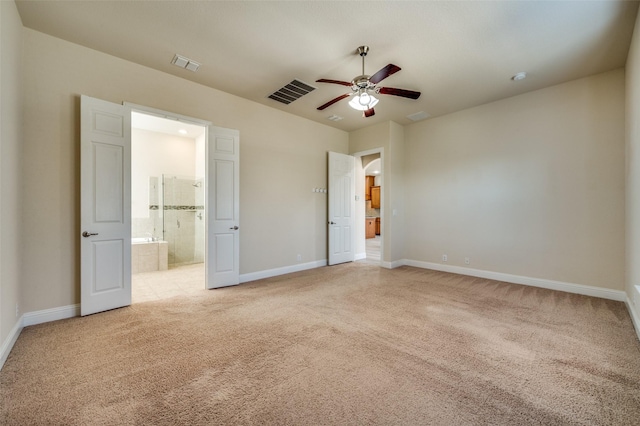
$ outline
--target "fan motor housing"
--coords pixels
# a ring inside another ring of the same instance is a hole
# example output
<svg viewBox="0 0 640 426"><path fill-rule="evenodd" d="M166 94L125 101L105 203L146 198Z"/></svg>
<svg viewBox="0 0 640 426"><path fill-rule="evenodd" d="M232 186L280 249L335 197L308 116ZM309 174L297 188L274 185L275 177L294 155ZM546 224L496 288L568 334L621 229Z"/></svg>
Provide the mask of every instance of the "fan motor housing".
<svg viewBox="0 0 640 426"><path fill-rule="evenodd" d="M353 86L357 89L365 89L370 88L374 86L369 80L371 76L365 75L361 75L356 77L352 80L352 82Z"/></svg>

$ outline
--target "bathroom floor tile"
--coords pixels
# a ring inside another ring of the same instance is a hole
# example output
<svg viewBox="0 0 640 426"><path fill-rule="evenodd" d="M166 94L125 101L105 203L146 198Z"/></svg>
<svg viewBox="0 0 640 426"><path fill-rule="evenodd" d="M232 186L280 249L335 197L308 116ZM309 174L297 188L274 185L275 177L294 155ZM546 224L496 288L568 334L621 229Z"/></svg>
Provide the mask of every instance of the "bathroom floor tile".
<svg viewBox="0 0 640 426"><path fill-rule="evenodd" d="M204 274L205 270L204 263L176 267L163 271L139 273L132 276L132 303L139 303L156 300L160 300L180 295L189 294L191 295L201 291L205 291L205 281Z"/></svg>

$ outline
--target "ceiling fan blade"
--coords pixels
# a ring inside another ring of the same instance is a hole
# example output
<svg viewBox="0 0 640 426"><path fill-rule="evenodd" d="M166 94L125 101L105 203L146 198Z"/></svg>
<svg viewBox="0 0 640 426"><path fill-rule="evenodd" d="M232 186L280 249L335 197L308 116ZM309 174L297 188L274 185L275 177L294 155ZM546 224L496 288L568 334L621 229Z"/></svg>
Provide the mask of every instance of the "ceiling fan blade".
<svg viewBox="0 0 640 426"><path fill-rule="evenodd" d="M393 64L389 64L384 67L374 74L369 80L372 84L376 84L393 74L401 70L401 68Z"/></svg>
<svg viewBox="0 0 640 426"><path fill-rule="evenodd" d="M347 93L339 96L324 104L317 108L319 110L323 110L328 107L341 100L347 97L351 96L351 93Z"/></svg>
<svg viewBox="0 0 640 426"><path fill-rule="evenodd" d="M398 96L413 99L418 99L422 92L418 92L409 90L394 88L386 87L380 87L378 93L382 94Z"/></svg>
<svg viewBox="0 0 640 426"><path fill-rule="evenodd" d="M329 83L333 84L337 84L345 86L352 86L352 83L350 82L341 81L328 79L318 79L320 80L316 80L316 82Z"/></svg>
<svg viewBox="0 0 640 426"><path fill-rule="evenodd" d="M376 114L375 113L374 108L370 108L370 109L363 111L363 117L367 118L372 116Z"/></svg>

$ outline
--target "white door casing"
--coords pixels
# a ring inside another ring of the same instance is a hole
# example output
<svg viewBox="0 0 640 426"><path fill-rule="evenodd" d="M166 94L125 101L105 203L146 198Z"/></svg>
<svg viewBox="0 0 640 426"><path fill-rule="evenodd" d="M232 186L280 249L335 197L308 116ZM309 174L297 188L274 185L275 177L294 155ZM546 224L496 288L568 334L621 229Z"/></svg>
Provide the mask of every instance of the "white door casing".
<svg viewBox="0 0 640 426"><path fill-rule="evenodd" d="M328 191L329 189L328 222L328 264L333 265L348 262L355 261L355 157L333 152L329 152Z"/></svg>
<svg viewBox="0 0 640 426"><path fill-rule="evenodd" d="M235 130L209 126L208 131L207 157L208 161L207 174L207 194L205 211L207 215L207 272L207 288L211 289L239 284L239 188L239 132Z"/></svg>
<svg viewBox="0 0 640 426"><path fill-rule="evenodd" d="M81 100L81 227L79 236L81 243L81 315L87 315L131 304L131 148L131 111L129 107L92 98L82 95Z"/></svg>

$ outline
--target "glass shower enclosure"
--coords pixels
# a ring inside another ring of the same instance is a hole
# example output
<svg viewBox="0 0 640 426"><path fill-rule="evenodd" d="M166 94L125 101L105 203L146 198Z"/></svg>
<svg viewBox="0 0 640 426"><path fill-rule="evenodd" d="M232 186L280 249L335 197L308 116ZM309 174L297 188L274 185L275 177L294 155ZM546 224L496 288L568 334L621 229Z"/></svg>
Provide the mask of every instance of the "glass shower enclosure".
<svg viewBox="0 0 640 426"><path fill-rule="evenodd" d="M204 262L205 233L204 188L204 178L189 176L162 175L162 182L163 238L168 244L168 266L179 266Z"/></svg>

